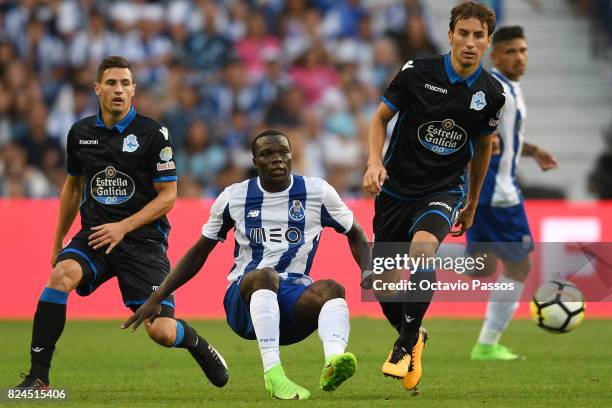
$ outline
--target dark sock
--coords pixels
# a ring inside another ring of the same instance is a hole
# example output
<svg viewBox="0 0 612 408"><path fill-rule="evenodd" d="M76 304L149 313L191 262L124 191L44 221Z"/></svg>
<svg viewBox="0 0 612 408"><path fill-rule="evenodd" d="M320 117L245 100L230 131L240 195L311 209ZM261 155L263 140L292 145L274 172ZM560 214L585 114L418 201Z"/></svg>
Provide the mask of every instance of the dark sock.
<svg viewBox="0 0 612 408"><path fill-rule="evenodd" d="M410 301L403 303L403 309L400 334L398 339L394 345L403 347L407 350L411 350L418 340L419 331L422 321L434 294L434 290L421 290L420 282L426 280L432 282L436 282L436 275L435 270L430 272L425 271L421 272L418 271L412 276L411 281L415 282L417 290L412 293Z"/></svg>
<svg viewBox="0 0 612 408"><path fill-rule="evenodd" d="M185 348L190 349L195 348L198 344L198 336L197 332L182 319L176 319L176 325L177 333L176 337L175 342L171 347L181 348Z"/></svg>
<svg viewBox="0 0 612 408"><path fill-rule="evenodd" d="M49 384L49 373L50 365L55 345L62 333L66 322L66 306L68 297L68 293L50 288L45 288L39 300L34 318L32 335L31 350L31 365L30 374Z"/></svg>
<svg viewBox="0 0 612 408"><path fill-rule="evenodd" d="M398 301L391 301L387 302L380 302L383 313L391 325L399 332L401 331L401 327L403 318L403 304Z"/></svg>

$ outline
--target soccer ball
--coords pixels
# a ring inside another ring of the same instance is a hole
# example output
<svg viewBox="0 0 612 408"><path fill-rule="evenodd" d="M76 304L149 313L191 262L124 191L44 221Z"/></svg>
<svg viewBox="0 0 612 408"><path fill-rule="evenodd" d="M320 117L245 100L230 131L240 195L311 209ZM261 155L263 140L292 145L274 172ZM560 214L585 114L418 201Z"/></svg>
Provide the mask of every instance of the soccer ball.
<svg viewBox="0 0 612 408"><path fill-rule="evenodd" d="M584 317L586 305L582 293L573 283L562 280L552 280L539 287L534 296L530 304L530 308L532 317L539 327L555 333L565 333L573 329L580 324Z"/></svg>

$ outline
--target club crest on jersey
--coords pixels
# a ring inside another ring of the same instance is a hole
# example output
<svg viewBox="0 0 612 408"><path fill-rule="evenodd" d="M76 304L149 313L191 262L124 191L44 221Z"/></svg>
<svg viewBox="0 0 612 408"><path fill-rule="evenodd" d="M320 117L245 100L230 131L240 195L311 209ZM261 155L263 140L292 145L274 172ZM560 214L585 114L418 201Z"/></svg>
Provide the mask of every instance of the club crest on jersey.
<svg viewBox="0 0 612 408"><path fill-rule="evenodd" d="M305 212L302 203L298 200L294 200L293 199L291 208L289 210L289 216L292 220L297 221L301 221L305 216Z"/></svg>
<svg viewBox="0 0 612 408"><path fill-rule="evenodd" d="M471 101L470 109L473 109L477 111L481 111L486 105L486 100L485 93L481 91L479 91L473 95Z"/></svg>
<svg viewBox="0 0 612 408"><path fill-rule="evenodd" d="M137 138L134 134L130 134L124 138L122 151L125 152L133 152L137 150L139 146L139 144Z"/></svg>

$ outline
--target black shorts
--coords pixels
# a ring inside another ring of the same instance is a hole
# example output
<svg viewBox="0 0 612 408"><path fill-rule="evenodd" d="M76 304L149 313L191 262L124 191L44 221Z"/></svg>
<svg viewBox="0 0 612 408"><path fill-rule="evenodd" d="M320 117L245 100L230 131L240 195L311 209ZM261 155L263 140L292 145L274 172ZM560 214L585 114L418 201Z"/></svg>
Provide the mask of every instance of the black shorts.
<svg viewBox="0 0 612 408"><path fill-rule="evenodd" d="M374 230L374 242L410 242L417 231L426 231L437 237L440 244L451 230L460 209L464 203L465 194L461 191L446 191L428 195L417 199L401 199L384 192L380 193L375 202L375 213L373 222Z"/></svg>
<svg viewBox="0 0 612 408"><path fill-rule="evenodd" d="M159 286L170 271L170 264L164 249L158 243L140 243L125 239L116 246L110 254L106 255L107 246L94 250L88 244L88 236L95 232L89 229L80 230L63 249L58 256L57 262L69 259L76 260L83 270L83 279L75 291L81 296L88 296L104 283L113 277L117 277L124 304L134 311L147 300L151 293ZM175 305L173 293L163 301L161 316L173 318Z"/></svg>

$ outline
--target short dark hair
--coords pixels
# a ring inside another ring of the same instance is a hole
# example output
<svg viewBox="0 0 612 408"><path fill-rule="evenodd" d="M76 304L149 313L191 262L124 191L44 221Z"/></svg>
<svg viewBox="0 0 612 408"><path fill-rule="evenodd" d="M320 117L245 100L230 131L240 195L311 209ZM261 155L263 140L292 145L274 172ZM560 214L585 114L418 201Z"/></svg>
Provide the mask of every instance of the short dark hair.
<svg viewBox="0 0 612 408"><path fill-rule="evenodd" d="M492 40L493 46L503 42L510 41L516 39L524 39L525 37L524 31L523 27L517 25L515 26L505 26L498 29L495 33Z"/></svg>
<svg viewBox="0 0 612 408"><path fill-rule="evenodd" d="M486 23L489 37L495 31L496 21L496 17L494 12L489 7L470 1L466 1L454 7L451 11L451 16L449 25L451 33L454 31L457 21L472 18L478 19L483 25Z"/></svg>
<svg viewBox="0 0 612 408"><path fill-rule="evenodd" d="M101 81L104 73L107 69L114 68L127 68L133 76L133 71L131 67L127 58L120 56L106 56L101 62L98 67L97 74L97 78L96 80L99 84Z"/></svg>
<svg viewBox="0 0 612 408"><path fill-rule="evenodd" d="M263 137L272 136L277 136L284 137L287 141L290 147L291 147L291 143L288 137L283 133L279 131L270 129L271 130L266 130L258 134L253 140L251 144L251 148L253 157L255 157L256 153L255 148L256 150L256 144L259 139Z"/></svg>

